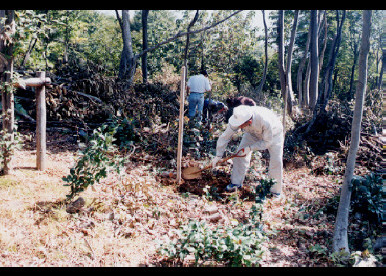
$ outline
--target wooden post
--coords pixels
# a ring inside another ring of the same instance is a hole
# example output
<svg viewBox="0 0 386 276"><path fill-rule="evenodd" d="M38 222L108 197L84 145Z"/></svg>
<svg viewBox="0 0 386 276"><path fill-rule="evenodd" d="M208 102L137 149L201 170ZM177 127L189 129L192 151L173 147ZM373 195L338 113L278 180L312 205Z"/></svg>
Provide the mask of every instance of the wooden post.
<svg viewBox="0 0 386 276"><path fill-rule="evenodd" d="M36 137L37 157L36 161L37 165L37 170L43 171L46 167L46 111L45 88L44 84L36 88ZM37 77L41 78L41 79L45 80L45 72L37 72Z"/></svg>
<svg viewBox="0 0 386 276"><path fill-rule="evenodd" d="M186 73L185 66L183 66L181 70L181 76L180 97L180 102L179 123L178 141L177 156L177 183L181 183L181 171L182 153L183 137L184 117L184 110L185 90L185 85Z"/></svg>

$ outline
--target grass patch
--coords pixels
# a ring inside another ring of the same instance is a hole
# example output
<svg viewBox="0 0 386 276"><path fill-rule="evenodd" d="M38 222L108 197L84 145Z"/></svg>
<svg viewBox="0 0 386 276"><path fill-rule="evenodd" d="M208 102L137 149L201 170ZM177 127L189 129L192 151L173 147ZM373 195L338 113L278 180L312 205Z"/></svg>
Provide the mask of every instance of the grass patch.
<svg viewBox="0 0 386 276"><path fill-rule="evenodd" d="M13 187L19 184L19 182L18 181L14 179L10 179L10 177L8 176L1 176L0 179L0 189L7 189L11 187Z"/></svg>

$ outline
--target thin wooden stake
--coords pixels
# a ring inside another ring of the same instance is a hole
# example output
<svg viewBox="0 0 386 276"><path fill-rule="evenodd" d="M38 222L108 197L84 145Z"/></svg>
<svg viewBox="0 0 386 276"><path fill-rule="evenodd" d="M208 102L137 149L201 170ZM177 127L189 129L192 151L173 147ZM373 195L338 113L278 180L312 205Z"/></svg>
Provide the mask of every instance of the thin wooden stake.
<svg viewBox="0 0 386 276"><path fill-rule="evenodd" d="M44 85L37 87L36 92L36 141L37 157L36 162L37 166L37 170L43 171L46 167L46 109L45 90L45 86ZM45 80L45 72L37 72L37 76L41 79Z"/></svg>
<svg viewBox="0 0 386 276"><path fill-rule="evenodd" d="M180 98L180 102L179 123L178 139L177 158L177 183L181 183L181 169L182 153L183 137L184 117L184 110L185 90L185 85L186 73L185 66L183 66L181 70L181 77Z"/></svg>

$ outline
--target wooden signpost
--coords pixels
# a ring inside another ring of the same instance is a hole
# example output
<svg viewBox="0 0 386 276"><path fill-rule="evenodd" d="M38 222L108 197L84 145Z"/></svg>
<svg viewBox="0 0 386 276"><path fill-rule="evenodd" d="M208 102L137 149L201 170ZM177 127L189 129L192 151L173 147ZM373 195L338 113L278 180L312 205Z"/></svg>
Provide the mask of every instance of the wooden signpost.
<svg viewBox="0 0 386 276"><path fill-rule="evenodd" d="M46 78L46 73L41 71L36 73L37 78L32 78L21 80L15 84L15 87L20 87L25 88L28 86L32 87L36 87L36 93L35 95L36 99L36 164L37 170L43 171L46 167L46 106L45 87L51 83L50 78Z"/></svg>

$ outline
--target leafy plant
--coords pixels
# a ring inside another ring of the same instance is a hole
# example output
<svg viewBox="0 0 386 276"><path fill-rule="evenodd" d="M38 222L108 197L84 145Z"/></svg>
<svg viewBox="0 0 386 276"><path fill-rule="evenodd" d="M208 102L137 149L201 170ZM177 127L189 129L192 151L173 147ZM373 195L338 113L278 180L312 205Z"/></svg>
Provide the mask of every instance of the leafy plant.
<svg viewBox="0 0 386 276"><path fill-rule="evenodd" d="M262 178L260 181L260 185L257 185L256 188L255 193L256 191L256 197L255 201L258 203L262 202L266 197L266 196L270 194L270 190L273 185L275 185L276 181L275 179L267 178Z"/></svg>
<svg viewBox="0 0 386 276"><path fill-rule="evenodd" d="M22 146L22 136L17 132L15 127L14 135L14 139L12 141L11 136L12 135L8 133L4 130L0 130L0 171L2 171L9 163L16 150L21 148Z"/></svg>
<svg viewBox="0 0 386 276"><path fill-rule="evenodd" d="M341 167L336 165L335 163L334 156L332 153L326 153L326 160L327 164L324 167L324 169L326 173L332 175L330 174L335 174L342 170L342 168Z"/></svg>
<svg viewBox="0 0 386 276"><path fill-rule="evenodd" d="M68 183L63 186L70 186L71 190L69 195L67 195L68 199L72 199L76 195L83 191L90 185L97 183L102 179L106 177L109 170L114 168L119 173L121 172L125 159L119 156L117 147L113 143L115 140L114 135L116 132L116 127L109 130L107 125L103 125L101 128L95 129L88 145L74 167L70 169L70 174L62 179Z"/></svg>
<svg viewBox="0 0 386 276"><path fill-rule="evenodd" d="M129 119L125 117L124 118L114 117L111 124L110 125L109 129L113 131L115 131L114 136L115 140L114 142L121 148L129 148L134 142L138 142L140 140L139 135L135 129L135 127L136 121L134 120Z"/></svg>
<svg viewBox="0 0 386 276"><path fill-rule="evenodd" d="M316 245L310 245L308 249L309 253L314 256L317 256L322 255L320 256L326 255L328 254L328 250L325 246L318 244L314 244Z"/></svg>
<svg viewBox="0 0 386 276"><path fill-rule="evenodd" d="M380 223L382 219L382 181L381 177L373 173L371 173L363 177L359 176L354 176L352 180L352 184L351 189L352 193L351 198L351 208L354 213L358 212L363 214L364 218L372 222Z"/></svg>
<svg viewBox="0 0 386 276"><path fill-rule="evenodd" d="M226 263L232 266L251 266L258 265L264 250L260 247L265 238L260 228L253 221L246 224L238 224L237 226L219 227L214 230L204 222L194 221L190 221L188 225L183 226L177 233L179 238L171 241L167 244L162 246L159 251L161 254L166 255L171 259L176 259L183 261L189 254L194 253L196 266L200 260L203 262L209 260L213 260Z"/></svg>
<svg viewBox="0 0 386 276"><path fill-rule="evenodd" d="M204 221L198 221L192 220L186 225L176 231L178 237L160 246L159 253L166 256L170 259L174 259L182 262L189 254L193 254L195 258L195 266L199 261L204 262L208 260L222 262L231 266L258 266L264 252L262 243L267 239L262 229L261 219L263 209L261 204L256 204L252 206L250 213L250 219L244 223L234 223L229 226L217 227L213 229Z"/></svg>

